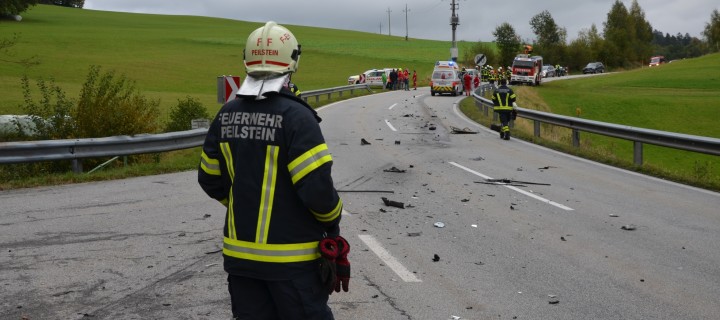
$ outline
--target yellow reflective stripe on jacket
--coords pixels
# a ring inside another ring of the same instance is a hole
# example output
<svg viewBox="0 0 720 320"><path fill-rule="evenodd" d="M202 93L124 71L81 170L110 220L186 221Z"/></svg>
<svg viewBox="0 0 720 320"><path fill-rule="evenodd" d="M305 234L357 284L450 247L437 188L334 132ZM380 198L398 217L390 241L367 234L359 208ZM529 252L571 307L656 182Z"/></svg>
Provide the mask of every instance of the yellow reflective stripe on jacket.
<svg viewBox="0 0 720 320"><path fill-rule="evenodd" d="M338 203L334 209L330 212L325 214L319 213L316 212L311 210L311 211L317 220L321 222L327 222L335 220L341 213L343 208L343 204L341 198L340 200L339 198Z"/></svg>
<svg viewBox="0 0 720 320"><path fill-rule="evenodd" d="M515 93L511 94L506 94L505 97L504 102L502 98L501 100L501 94L496 92L495 97L496 99L500 105L498 106L494 106L494 110L511 110L514 108L510 105L509 101L511 97L516 97Z"/></svg>
<svg viewBox="0 0 720 320"><path fill-rule="evenodd" d="M220 176L221 174L219 162L219 160L210 158L204 151L201 154L201 160L200 165L203 171L209 175L213 175Z"/></svg>
<svg viewBox="0 0 720 320"><path fill-rule="evenodd" d="M317 241L313 242L293 244L275 244L255 243L227 238L224 238L223 254L232 257L254 261L278 263L287 263L317 260L320 256Z"/></svg>
<svg viewBox="0 0 720 320"><path fill-rule="evenodd" d="M332 161L332 157L328 149L327 145L323 143L306 152L291 162L288 166L292 179L293 184L296 183L309 173L326 163Z"/></svg>
<svg viewBox="0 0 720 320"><path fill-rule="evenodd" d="M277 166L279 150L279 146L267 146L265 160L263 184L261 189L262 191L259 210L258 214L256 236L255 243L266 243L268 235L270 219L271 219L274 197L275 186L277 175Z"/></svg>
<svg viewBox="0 0 720 320"><path fill-rule="evenodd" d="M237 237L235 229L234 220L234 212L233 205L234 201L233 194L233 188L232 186L229 193L228 206L228 217L227 215L228 234L231 238L236 239ZM234 182L235 171L234 170L234 163L229 143L225 142L220 143L220 148L224 157L229 175L232 182Z"/></svg>

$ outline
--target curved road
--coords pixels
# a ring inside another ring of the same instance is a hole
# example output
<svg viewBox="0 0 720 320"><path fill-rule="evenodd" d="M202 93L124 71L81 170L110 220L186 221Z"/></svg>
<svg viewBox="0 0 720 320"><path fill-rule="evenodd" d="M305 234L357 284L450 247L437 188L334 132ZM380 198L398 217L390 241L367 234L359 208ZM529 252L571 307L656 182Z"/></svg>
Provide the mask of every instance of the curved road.
<svg viewBox="0 0 720 320"><path fill-rule="evenodd" d="M720 312L717 299L720 295L720 195L579 159L516 140L502 141L497 134L466 119L455 107L462 97L430 96L427 87L416 91L395 91L348 100L320 109L324 133L335 160L334 180L344 200L343 233L352 245L350 260L353 270L350 293L333 294L329 301L337 319L715 319ZM0 192L0 271L0 313L3 319L164 319L219 319L231 318L220 253L223 207L206 197L196 183L194 171L125 180ZM525 181L512 186L487 184L489 178ZM468 128L477 134L453 134L451 127ZM382 198L402 203L403 208L384 205Z"/></svg>

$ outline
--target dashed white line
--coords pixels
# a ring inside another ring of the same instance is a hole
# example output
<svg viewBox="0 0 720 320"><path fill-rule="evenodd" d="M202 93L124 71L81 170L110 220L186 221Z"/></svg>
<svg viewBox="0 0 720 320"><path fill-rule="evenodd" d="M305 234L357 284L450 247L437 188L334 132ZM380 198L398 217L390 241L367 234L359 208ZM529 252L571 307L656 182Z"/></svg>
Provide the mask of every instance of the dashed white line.
<svg viewBox="0 0 720 320"><path fill-rule="evenodd" d="M398 104L396 103L392 105L389 107L389 110L391 110Z"/></svg>
<svg viewBox="0 0 720 320"><path fill-rule="evenodd" d="M573 211L574 209L553 201L544 198L516 187L512 186L505 185L505 187L523 194L538 200L568 211ZM463 166L454 162L448 162L451 164L472 174L476 175L485 179L493 179L490 177L473 170Z"/></svg>
<svg viewBox="0 0 720 320"><path fill-rule="evenodd" d="M405 282L422 282L415 274L411 272L407 269L380 244L373 236L369 235L357 235L373 252Z"/></svg>
<svg viewBox="0 0 720 320"><path fill-rule="evenodd" d="M396 132L398 130L388 121L390 120L385 119L385 122L386 124L391 130Z"/></svg>

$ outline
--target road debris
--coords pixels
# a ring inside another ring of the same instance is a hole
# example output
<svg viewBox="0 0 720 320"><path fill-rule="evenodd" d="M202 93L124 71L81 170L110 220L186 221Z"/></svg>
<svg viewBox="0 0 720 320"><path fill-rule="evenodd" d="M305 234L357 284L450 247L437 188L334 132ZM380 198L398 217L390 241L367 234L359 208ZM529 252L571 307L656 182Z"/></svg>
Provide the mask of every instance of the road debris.
<svg viewBox="0 0 720 320"><path fill-rule="evenodd" d="M401 141L399 140L395 140L395 145L400 145L401 143Z"/></svg>
<svg viewBox="0 0 720 320"><path fill-rule="evenodd" d="M463 319L459 316L451 315L451 316L450 320L460 320Z"/></svg>
<svg viewBox="0 0 720 320"><path fill-rule="evenodd" d="M616 214L609 214L610 217L620 217Z"/></svg>
<svg viewBox="0 0 720 320"><path fill-rule="evenodd" d="M381 198L386 206L390 206L404 209L404 203L391 200L388 199L384 197Z"/></svg>
<svg viewBox="0 0 720 320"><path fill-rule="evenodd" d="M469 202L469 199L461 199L461 202Z"/></svg>
<svg viewBox="0 0 720 320"><path fill-rule="evenodd" d="M550 303L548 304L558 304L559 302L559 300L555 298L551 298L548 302Z"/></svg>
<svg viewBox="0 0 720 320"><path fill-rule="evenodd" d="M565 237L563 236L562 236L559 238L563 241L567 241Z"/></svg>
<svg viewBox="0 0 720 320"><path fill-rule="evenodd" d="M550 166L544 166L546 167L537 168L540 170L547 170L552 168L556 168L558 167Z"/></svg>
<svg viewBox="0 0 720 320"><path fill-rule="evenodd" d="M462 129L452 126L451 127L452 133L457 134L477 134L477 132L475 131L473 131L466 127Z"/></svg>
<svg viewBox="0 0 720 320"><path fill-rule="evenodd" d="M442 222L438 222L434 223L434 226L438 228L444 228L445 226L446 225Z"/></svg>
<svg viewBox="0 0 720 320"><path fill-rule="evenodd" d="M394 166L389 169L385 169L382 171L387 172L404 173L407 171L397 168Z"/></svg>
<svg viewBox="0 0 720 320"><path fill-rule="evenodd" d="M629 225L624 225L620 228L623 230L625 230L632 231L637 229L637 227L636 226L632 224L627 224Z"/></svg>
<svg viewBox="0 0 720 320"><path fill-rule="evenodd" d="M438 254L434 254L434 256L432 260L433 262L437 262L441 259L440 258Z"/></svg>
<svg viewBox="0 0 720 320"><path fill-rule="evenodd" d="M476 158L472 158L471 160L478 161L482 161L486 159L480 156Z"/></svg>
<svg viewBox="0 0 720 320"><path fill-rule="evenodd" d="M410 232L412 233L408 233L406 234L410 237L416 237L421 235L423 233L419 232Z"/></svg>
<svg viewBox="0 0 720 320"><path fill-rule="evenodd" d="M366 140L367 139L361 138L361 145L371 145L371 143Z"/></svg>
<svg viewBox="0 0 720 320"><path fill-rule="evenodd" d="M476 224L471 224L471 227L476 228L479 226Z"/></svg>

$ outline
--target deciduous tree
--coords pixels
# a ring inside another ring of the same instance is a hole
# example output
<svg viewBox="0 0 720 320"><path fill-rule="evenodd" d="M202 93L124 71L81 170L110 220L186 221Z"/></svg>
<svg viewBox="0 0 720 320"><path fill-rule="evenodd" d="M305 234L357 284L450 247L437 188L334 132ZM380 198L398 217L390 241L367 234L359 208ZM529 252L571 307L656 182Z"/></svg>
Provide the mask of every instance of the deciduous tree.
<svg viewBox="0 0 720 320"><path fill-rule="evenodd" d="M509 23L505 22L496 28L493 32L500 55L500 58L498 62L501 65L510 65L518 52L519 52L521 43L515 29Z"/></svg>

